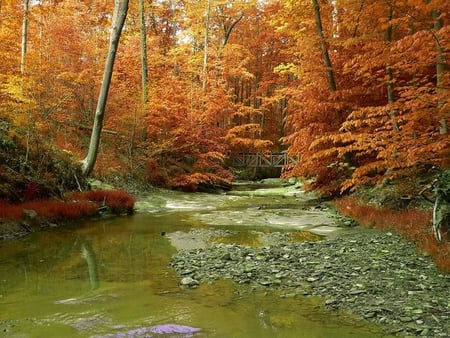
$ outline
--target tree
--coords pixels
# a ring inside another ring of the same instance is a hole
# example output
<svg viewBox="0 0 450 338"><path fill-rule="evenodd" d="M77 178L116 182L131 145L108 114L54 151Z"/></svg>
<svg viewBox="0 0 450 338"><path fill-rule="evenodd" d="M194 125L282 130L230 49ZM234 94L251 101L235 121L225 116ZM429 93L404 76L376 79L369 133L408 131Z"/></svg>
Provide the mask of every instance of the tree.
<svg viewBox="0 0 450 338"><path fill-rule="evenodd" d="M25 70L25 61L27 49L28 31L28 24L29 8L30 0L24 0L24 14L23 18L22 37L21 58L21 62L20 66L21 74L24 74Z"/></svg>
<svg viewBox="0 0 450 338"><path fill-rule="evenodd" d="M324 35L322 22L321 11L318 0L312 0L314 10L314 14L317 28L317 33L319 37L321 46L322 54L326 68L327 75L330 91L336 91L336 83L335 79L332 65L327 46L327 43Z"/></svg>
<svg viewBox="0 0 450 338"><path fill-rule="evenodd" d="M203 71L202 88L204 93L206 92L207 86L207 82L208 60L208 55L209 33L210 17L211 13L211 5L210 1L212 0L207 0L207 6L205 14L206 18L205 23L204 44L204 50L203 55L204 53L203 62Z"/></svg>
<svg viewBox="0 0 450 338"><path fill-rule="evenodd" d="M120 4L116 2L115 9L115 13L110 38L109 50L105 64L104 74L100 91L96 110L94 123L87 155L83 161L81 167L83 175L89 175L93 169L97 158L101 134L109 88L110 87L114 64L115 59L123 26L124 25L128 10L128 0L123 0Z"/></svg>
<svg viewBox="0 0 450 338"><path fill-rule="evenodd" d="M139 0L139 12L140 22L141 44L141 65L142 71L141 69L142 81L142 103L145 105L148 101L148 76L147 53L147 29L145 21L145 11L144 0Z"/></svg>

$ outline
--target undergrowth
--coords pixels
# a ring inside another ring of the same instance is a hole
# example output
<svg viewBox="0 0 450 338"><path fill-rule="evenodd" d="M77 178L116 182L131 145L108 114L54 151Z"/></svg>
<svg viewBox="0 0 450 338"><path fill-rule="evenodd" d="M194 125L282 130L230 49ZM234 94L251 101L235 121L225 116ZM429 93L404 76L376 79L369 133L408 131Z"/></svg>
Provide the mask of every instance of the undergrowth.
<svg viewBox="0 0 450 338"><path fill-rule="evenodd" d="M68 194L66 198L72 200L78 201L82 201L86 200L95 202L100 205L108 208L114 213L120 213L124 212L128 213L132 213L134 208L135 200L133 196L126 192L122 190L89 190L91 191L77 192L72 192Z"/></svg>
<svg viewBox="0 0 450 338"><path fill-rule="evenodd" d="M74 192L66 194L65 200L36 200L19 203L11 203L4 200L0 200L0 218L12 220L21 220L25 218L25 214L24 210L33 210L40 217L51 220L74 220L99 214L100 210L106 209L112 213L116 214L125 213L132 213L133 211L135 200L133 196L123 191L109 190L93 190L82 192Z"/></svg>
<svg viewBox="0 0 450 338"><path fill-rule="evenodd" d="M437 267L441 270L446 272L450 272L450 242L448 234L445 234L445 241L439 244L433 236L432 227L432 212L418 209L394 210L384 207L379 207L358 203L357 199L352 197L345 197L335 201L335 204L341 214L355 218L362 226L385 230L389 229L398 233L405 238L415 243L422 252L431 256Z"/></svg>

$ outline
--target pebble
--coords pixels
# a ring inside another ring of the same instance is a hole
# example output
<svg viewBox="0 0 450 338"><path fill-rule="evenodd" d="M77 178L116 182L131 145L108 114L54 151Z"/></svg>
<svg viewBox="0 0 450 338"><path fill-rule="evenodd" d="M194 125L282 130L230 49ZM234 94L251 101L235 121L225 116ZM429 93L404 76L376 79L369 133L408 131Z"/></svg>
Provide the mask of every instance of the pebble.
<svg viewBox="0 0 450 338"><path fill-rule="evenodd" d="M272 245L261 247L249 247L232 244L222 245L213 243L204 248L192 250L180 250L172 258L171 266L180 274L180 285L187 287L196 287L201 283L207 283L217 279L231 279L238 283L250 283L256 287L274 290L283 289L282 298L312 296L323 296L325 306L331 310L341 310L348 311L386 327L386 333L397 333L403 336L438 337L450 337L450 275L436 269L430 258L419 254L413 244L407 242L394 233L367 230L354 232L316 242L288 242L285 237L274 232Z"/></svg>

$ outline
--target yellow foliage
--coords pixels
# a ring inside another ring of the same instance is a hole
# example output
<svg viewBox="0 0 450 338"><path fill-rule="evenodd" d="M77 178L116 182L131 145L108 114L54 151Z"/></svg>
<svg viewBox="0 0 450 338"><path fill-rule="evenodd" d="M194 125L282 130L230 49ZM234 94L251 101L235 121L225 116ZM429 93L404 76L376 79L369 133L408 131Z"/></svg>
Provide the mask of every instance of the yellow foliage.
<svg viewBox="0 0 450 338"><path fill-rule="evenodd" d="M11 99L24 104L31 105L33 102L29 95L30 85L27 81L27 79L22 76L17 76L11 75L6 79L6 83L1 87L2 93L7 94Z"/></svg>
<svg viewBox="0 0 450 338"><path fill-rule="evenodd" d="M292 63L282 63L280 64L274 68L274 73L277 73L281 75L296 75L298 74L298 70L296 65Z"/></svg>

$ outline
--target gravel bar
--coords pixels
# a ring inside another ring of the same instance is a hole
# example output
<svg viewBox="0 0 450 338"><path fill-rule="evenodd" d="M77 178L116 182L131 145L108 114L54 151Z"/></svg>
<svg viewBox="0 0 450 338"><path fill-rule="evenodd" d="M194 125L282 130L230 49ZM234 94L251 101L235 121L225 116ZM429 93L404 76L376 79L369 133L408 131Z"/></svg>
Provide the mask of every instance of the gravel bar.
<svg viewBox="0 0 450 338"><path fill-rule="evenodd" d="M251 247L234 244L212 243L206 247L187 250L180 250L173 256L171 266L178 272L181 287L196 287L202 283L208 283L218 279L231 279L238 283L248 283L257 287L282 290L282 297L322 296L326 307L331 310L344 310L367 320L383 325L386 329L386 333L402 336L450 337L450 275L437 270L429 257L420 254L413 244L390 232L382 232L373 230L359 229L343 235L314 242L290 242L287 234L273 232L274 239L271 245L259 247Z"/></svg>

